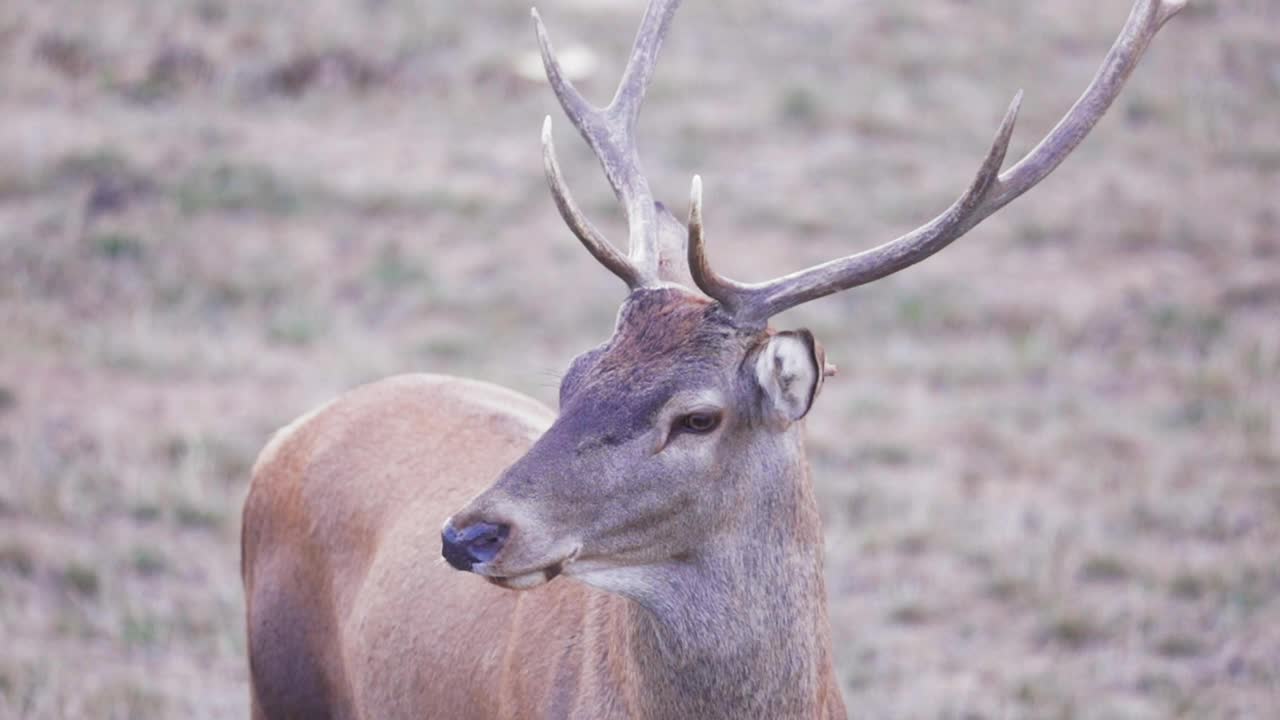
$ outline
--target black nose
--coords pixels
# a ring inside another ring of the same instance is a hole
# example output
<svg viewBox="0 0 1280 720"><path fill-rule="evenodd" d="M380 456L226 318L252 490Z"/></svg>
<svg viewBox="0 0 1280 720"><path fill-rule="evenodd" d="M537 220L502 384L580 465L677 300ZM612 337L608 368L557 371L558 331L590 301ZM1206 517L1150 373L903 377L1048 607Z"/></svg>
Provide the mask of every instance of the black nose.
<svg viewBox="0 0 1280 720"><path fill-rule="evenodd" d="M442 555L451 566L459 570L468 571L476 564L492 560L502 548L509 534L509 526L478 522L458 531L451 522L445 526L442 532Z"/></svg>

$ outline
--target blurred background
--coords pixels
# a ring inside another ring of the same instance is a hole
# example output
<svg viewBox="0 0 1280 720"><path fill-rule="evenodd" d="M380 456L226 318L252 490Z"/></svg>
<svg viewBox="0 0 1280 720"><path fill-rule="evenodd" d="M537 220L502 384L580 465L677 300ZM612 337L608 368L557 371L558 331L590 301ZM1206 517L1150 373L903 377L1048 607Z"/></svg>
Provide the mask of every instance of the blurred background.
<svg viewBox="0 0 1280 720"><path fill-rule="evenodd" d="M258 0L50 0L0 5L0 717L245 718L247 690L238 549L239 513L253 459L273 430L341 390L398 372L432 371L486 378L554 404L558 377L573 356L607 337L624 289L564 229L544 188L538 136L543 114L553 114L565 173L589 213L619 240L624 227L597 164L566 123L542 79L526 1L322 0L296 4ZM1072 718L1275 717L1280 687L1280 0L1196 0L1161 33L1121 99L1082 147L1043 185L934 259L891 279L801 308L776 323L813 328L840 369L810 417L811 454L827 527L829 593L839 675L857 717ZM878 244L933 217L967 185L1013 92L1027 89L1011 157L1040 139L1086 85L1129 11L1129 0L688 1L676 21L641 122L642 153L656 192L683 215L690 175L704 174L711 252L722 272L752 281ZM578 86L601 103L611 94L642 11L639 0L547 0L540 8Z"/></svg>

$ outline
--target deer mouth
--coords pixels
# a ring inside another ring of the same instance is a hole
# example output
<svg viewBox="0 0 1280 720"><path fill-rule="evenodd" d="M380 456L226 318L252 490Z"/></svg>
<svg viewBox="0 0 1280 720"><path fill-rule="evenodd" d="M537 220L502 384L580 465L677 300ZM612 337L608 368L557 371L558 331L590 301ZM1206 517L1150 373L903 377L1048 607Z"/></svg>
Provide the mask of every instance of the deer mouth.
<svg viewBox="0 0 1280 720"><path fill-rule="evenodd" d="M577 556L580 551L580 547L575 547L571 553L562 559L540 568L528 571L514 573L500 574L487 567L479 566L473 568L473 572L481 575L492 584L510 590L527 590L547 583L559 576L564 570L565 566L571 563Z"/></svg>
<svg viewBox="0 0 1280 720"><path fill-rule="evenodd" d="M504 576L488 575L484 577L491 583L502 588L512 590L527 590L548 583L562 572L564 563L558 562L545 568L523 573Z"/></svg>

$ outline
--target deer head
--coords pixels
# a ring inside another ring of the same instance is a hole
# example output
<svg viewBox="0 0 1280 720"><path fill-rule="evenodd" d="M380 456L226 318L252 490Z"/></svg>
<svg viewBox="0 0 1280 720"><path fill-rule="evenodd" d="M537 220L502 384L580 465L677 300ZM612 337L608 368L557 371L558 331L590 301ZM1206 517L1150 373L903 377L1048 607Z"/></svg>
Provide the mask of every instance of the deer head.
<svg viewBox="0 0 1280 720"><path fill-rule="evenodd" d="M566 114L596 154L627 216L630 240L626 255L609 243L577 207L560 173L547 117L542 134L545 170L555 203L567 225L595 258L631 288L610 340L574 359L560 387L560 416L529 452L443 527L444 556L451 564L512 588L530 588L563 573L608 590L635 595L652 582L651 570L694 561L710 548L734 547L744 568L750 563L752 540L820 544L820 530L810 495L800 427L829 373L820 344L808 330L776 331L768 319L788 308L889 275L931 256L1043 179L1065 159L1107 110L1160 26L1186 3L1182 0L1139 0L1093 82L1069 112L1027 156L1001 173L1022 95L1015 96L971 184L958 200L929 223L883 245L762 283L746 284L720 276L709 263L704 236L701 181L694 177L687 226L674 219L654 200L636 152L635 127L654 63L680 0L655 0L648 6L617 92L608 107L595 108L576 91L561 70L537 11L532 13L547 76Z"/></svg>

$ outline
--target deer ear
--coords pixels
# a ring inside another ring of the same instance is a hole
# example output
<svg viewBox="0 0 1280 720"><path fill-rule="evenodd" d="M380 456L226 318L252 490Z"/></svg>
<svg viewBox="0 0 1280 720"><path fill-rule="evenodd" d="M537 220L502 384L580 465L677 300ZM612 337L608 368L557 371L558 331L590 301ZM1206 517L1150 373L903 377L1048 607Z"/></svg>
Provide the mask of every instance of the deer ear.
<svg viewBox="0 0 1280 720"><path fill-rule="evenodd" d="M771 422L784 426L805 416L811 407L824 380L825 354L809 330L779 332L771 337L757 355L755 369L757 381L764 394L764 414Z"/></svg>

